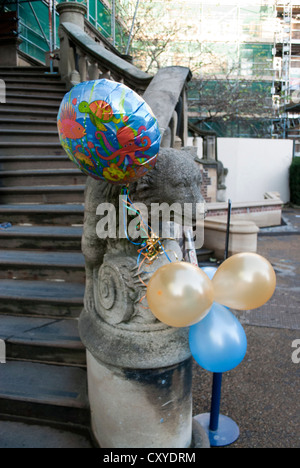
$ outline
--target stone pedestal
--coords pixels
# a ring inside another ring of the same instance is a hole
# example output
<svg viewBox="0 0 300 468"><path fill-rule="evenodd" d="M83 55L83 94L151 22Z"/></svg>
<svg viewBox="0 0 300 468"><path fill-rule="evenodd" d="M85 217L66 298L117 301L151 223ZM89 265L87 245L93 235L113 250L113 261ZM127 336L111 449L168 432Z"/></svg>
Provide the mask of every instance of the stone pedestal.
<svg viewBox="0 0 300 468"><path fill-rule="evenodd" d="M150 310L146 299L147 285L151 277L160 267L169 263L182 260L183 256L180 242L170 236L160 239L168 256L162 253L157 255L154 261L142 261L137 251L138 247L121 236L119 228L124 225L122 195L120 204L120 187L88 178L85 195L85 215L82 245L86 263L86 286L83 312L80 317L79 326L81 339L87 350L88 387L93 435L101 448L170 448L207 447L207 438L199 426L195 431L196 422L192 420L192 370L188 328L172 328L158 321ZM141 204L149 210L154 203L165 202L171 206L175 203L202 203L200 180L201 176L199 165L195 162L194 151L187 149L181 151L170 149L162 149L154 170L130 186L131 199L135 207L141 210ZM108 201L116 211L117 229L118 235L107 238L97 237L97 228L100 218L98 206ZM186 185L181 184L182 179L186 180Z"/></svg>
<svg viewBox="0 0 300 468"><path fill-rule="evenodd" d="M91 420L93 433L101 448L189 448L192 440L192 410L191 387L192 376L191 359L170 367L153 369L128 369L109 366L99 362L87 351L89 400L92 409Z"/></svg>
<svg viewBox="0 0 300 468"><path fill-rule="evenodd" d="M230 227L229 254L230 256L242 252L257 252L257 242L259 229L254 222L232 219ZM205 228L204 245L205 247L214 251L217 258L222 259L224 256L227 226L227 218L222 216L217 216L215 217L206 218L205 223Z"/></svg>
<svg viewBox="0 0 300 468"><path fill-rule="evenodd" d="M188 329L179 329L171 328L155 320L152 315L138 299L145 294L135 285L137 301L132 301L134 279L130 272L137 259L126 256L106 255L97 275L94 272L95 300L96 308L82 311L79 326L81 338L87 349L88 389L91 411L91 422L94 436L101 448L186 448L191 445L192 437L192 370L190 352L188 342ZM140 308L141 315L132 320L133 312ZM161 266L159 262L155 268Z"/></svg>

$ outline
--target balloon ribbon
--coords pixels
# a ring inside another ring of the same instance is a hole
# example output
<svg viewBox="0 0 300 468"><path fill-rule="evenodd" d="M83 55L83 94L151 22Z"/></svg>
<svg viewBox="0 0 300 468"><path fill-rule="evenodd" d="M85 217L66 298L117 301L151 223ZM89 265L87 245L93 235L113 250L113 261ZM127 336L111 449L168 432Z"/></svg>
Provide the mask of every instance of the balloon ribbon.
<svg viewBox="0 0 300 468"><path fill-rule="evenodd" d="M124 186L121 191L123 206L123 214L124 230L127 240L136 246L141 247L137 250L138 254L137 261L139 281L146 287L147 286L141 277L142 272L141 268L145 261L147 265L152 265L159 255L165 255L170 263L172 263L172 261L167 254L167 252L164 247L161 238L155 234L151 227L144 221L140 211L135 207L129 196L129 190L128 186ZM139 216L140 220L137 227L148 237L140 242L135 242L130 239L127 229L126 222L126 209L131 212L135 213ZM145 296L140 301L141 303Z"/></svg>

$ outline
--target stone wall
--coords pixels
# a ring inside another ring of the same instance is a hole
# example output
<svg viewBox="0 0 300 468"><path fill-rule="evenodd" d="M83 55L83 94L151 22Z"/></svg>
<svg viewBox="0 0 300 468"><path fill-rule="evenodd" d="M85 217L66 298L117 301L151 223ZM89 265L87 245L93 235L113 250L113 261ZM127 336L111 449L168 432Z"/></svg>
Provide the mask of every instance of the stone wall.
<svg viewBox="0 0 300 468"><path fill-rule="evenodd" d="M252 221L259 227L264 227L277 226L281 224L283 202L279 199L272 200L262 200L261 202L233 203L232 208L232 215L233 219L238 219L242 221ZM228 206L227 203L208 203L207 208L208 210L207 215L207 219L219 217L227 217L227 210Z"/></svg>

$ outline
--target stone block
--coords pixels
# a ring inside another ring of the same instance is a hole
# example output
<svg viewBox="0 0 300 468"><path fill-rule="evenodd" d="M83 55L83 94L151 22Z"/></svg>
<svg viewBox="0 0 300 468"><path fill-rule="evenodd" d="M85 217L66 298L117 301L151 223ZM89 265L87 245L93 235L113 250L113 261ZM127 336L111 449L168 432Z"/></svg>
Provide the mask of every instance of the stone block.
<svg viewBox="0 0 300 468"><path fill-rule="evenodd" d="M229 253L230 256L241 252L257 252L257 238L259 229L254 222L248 221L235 220L233 219L230 226ZM207 218L205 222L205 229L204 246L209 249L214 250L216 257L220 259L224 258L225 245L226 243L227 218L222 216Z"/></svg>
<svg viewBox="0 0 300 468"><path fill-rule="evenodd" d="M177 365L166 368L141 370L137 369L126 369L106 365L96 360L88 351L87 354L89 399L92 410L91 418L93 433L101 448L189 448L192 441L192 405L191 390L192 372L191 359Z"/></svg>
<svg viewBox="0 0 300 468"><path fill-rule="evenodd" d="M23 41L17 37L12 38L0 39L0 66L5 67L11 66L12 67L18 66L18 48L20 44Z"/></svg>

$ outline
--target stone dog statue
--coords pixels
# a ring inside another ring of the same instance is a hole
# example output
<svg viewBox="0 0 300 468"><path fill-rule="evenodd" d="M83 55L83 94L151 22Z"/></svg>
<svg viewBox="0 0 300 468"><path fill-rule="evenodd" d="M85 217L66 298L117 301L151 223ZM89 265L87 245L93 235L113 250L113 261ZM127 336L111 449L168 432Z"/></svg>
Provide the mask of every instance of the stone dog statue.
<svg viewBox="0 0 300 468"><path fill-rule="evenodd" d="M170 260L162 253L150 266L145 262L139 271L137 260L139 247L134 245L127 239L117 237L102 239L97 236L97 224L100 218L96 213L99 205L108 202L115 206L118 221L120 187L88 178L85 197L84 232L82 246L86 264L86 287L83 312L80 321L80 331L82 340L88 349L105 362L107 354L113 347L117 348L122 340L128 341L128 331L136 334L150 331L148 346L151 341L150 335L155 332L169 333L167 326L157 321L147 306L145 285L155 271ZM162 147L155 167L138 181L129 185L130 197L133 203L144 203L149 209L152 203L166 203L170 205L175 203L196 205L203 202L201 191L202 176L199 164L195 160L197 156L195 149L187 148L180 150ZM178 242L171 239L162 240L166 252L171 260L182 260L182 252ZM96 328L102 337L101 343L93 343L92 336ZM138 339L136 335L133 341L138 355ZM186 333L177 329L177 334L183 333L186 341ZM175 348L173 352L177 354L181 351ZM145 333L142 339L145 347ZM118 361L122 366L122 357Z"/></svg>

